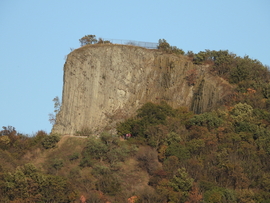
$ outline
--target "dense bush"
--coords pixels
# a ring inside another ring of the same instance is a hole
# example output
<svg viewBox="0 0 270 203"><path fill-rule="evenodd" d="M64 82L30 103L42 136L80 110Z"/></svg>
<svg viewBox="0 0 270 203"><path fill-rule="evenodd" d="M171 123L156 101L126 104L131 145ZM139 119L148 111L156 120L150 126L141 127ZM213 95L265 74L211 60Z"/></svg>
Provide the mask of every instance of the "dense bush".
<svg viewBox="0 0 270 203"><path fill-rule="evenodd" d="M60 140L60 136L55 134L51 134L53 135L46 136L42 141L42 144L45 149L48 149L56 147L56 145Z"/></svg>
<svg viewBox="0 0 270 203"><path fill-rule="evenodd" d="M80 165L82 167L89 167L93 165L93 163L97 162L107 162L112 165L114 165L119 162L123 162L126 158L134 153L137 149L132 146L129 146L124 143L119 141L119 137L105 133L101 135L100 139L98 139L93 137L89 138L87 144L82 153L82 159Z"/></svg>
<svg viewBox="0 0 270 203"><path fill-rule="evenodd" d="M80 154L77 152L75 152L69 156L69 160L72 161L79 159Z"/></svg>
<svg viewBox="0 0 270 203"><path fill-rule="evenodd" d="M154 125L164 124L167 122L167 118L170 116L172 117L176 117L178 112L170 107L167 103L163 102L160 104L149 103L151 102L145 104L140 108L138 109L136 118L130 119L124 122L118 124L117 129L119 135L123 135L127 133L131 133L133 136L137 136L141 137L146 138L149 136L149 131L152 131L148 128Z"/></svg>
<svg viewBox="0 0 270 203"><path fill-rule="evenodd" d="M187 112L168 108L162 108L161 105L148 103L140 108L136 117L118 126L124 127L128 126L129 132L131 133L135 132L131 126L135 123L140 126L139 129L144 129L143 134L145 143L157 150L159 159L162 163L164 173L158 172L163 170L157 167L155 168L149 163L155 163L148 154L141 154L138 159L140 167L148 172L151 176L149 184L157 190L162 197L166 197L168 201L183 202L193 199L199 199L208 202L231 202L252 201L256 202L256 199L265 198L270 194L261 190L261 183L256 177L261 177L269 172L270 168L266 167L270 149L268 146L270 142L269 128L270 124L267 120L269 117L267 110L259 109L254 109L251 104L240 102L228 108L222 109L197 115L188 114ZM183 189L177 176L179 168L186 168L187 177L194 178L200 183L195 190L190 181L188 189ZM259 189L262 195L255 195L253 192ZM212 187L204 185L206 182L211 183ZM264 171L255 171L262 167ZM131 139L138 139L141 137L136 136ZM199 193L200 188L204 195ZM267 183L267 177L263 180ZM251 191L250 193L242 191ZM164 174L160 176L157 174Z"/></svg>
<svg viewBox="0 0 270 203"><path fill-rule="evenodd" d="M220 118L218 116L215 112L207 112L209 113L204 113L199 115L195 115L194 117L189 120L189 125L194 125L207 127L210 130L218 127L222 124L223 120Z"/></svg>
<svg viewBox="0 0 270 203"><path fill-rule="evenodd" d="M0 191L5 191L5 193L1 195L1 200L11 201L18 202L43 202L52 201L61 203L67 202L71 202L75 200L75 194L71 186L64 178L57 176L47 175L43 174L34 166L30 164L27 164L23 166L18 168L13 172L6 173L0 177L1 184Z"/></svg>

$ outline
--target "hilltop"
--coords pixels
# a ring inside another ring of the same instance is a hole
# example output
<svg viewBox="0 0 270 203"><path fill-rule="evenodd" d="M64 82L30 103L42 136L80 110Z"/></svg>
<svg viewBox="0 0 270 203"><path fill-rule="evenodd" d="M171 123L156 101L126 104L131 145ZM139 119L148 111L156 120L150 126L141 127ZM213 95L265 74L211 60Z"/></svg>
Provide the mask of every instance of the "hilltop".
<svg viewBox="0 0 270 203"><path fill-rule="evenodd" d="M240 202L268 202L270 198L270 169L268 161L270 157L270 73L267 67L247 56L242 58L226 50L214 51L206 50L195 54L191 52L185 53L171 49L152 50L131 46L104 44L85 45L69 54L65 67L63 103L52 134L39 131L32 138L18 133L14 127L4 127L0 134L0 196L2 202L113 202L117 203L126 202L180 202L190 203L195 202L223 202L227 203ZM71 136L74 132L82 137ZM99 130L94 129L98 126Z"/></svg>
<svg viewBox="0 0 270 203"><path fill-rule="evenodd" d="M232 87L227 81L220 77L210 73L210 66L207 64L194 64L190 58L181 54L177 54L165 52L160 49L148 49L140 47L128 45L107 44L89 44L75 50L68 55L64 68L63 93L61 109L57 116L55 125L53 127L53 133L66 134L73 135L79 132L87 130L91 131L95 134L101 133L104 129L109 130L113 130L118 122L131 117L135 115L137 109L147 102L159 103L165 101L174 108L186 106L194 112L200 113L212 110L222 103L227 96L231 94Z"/></svg>

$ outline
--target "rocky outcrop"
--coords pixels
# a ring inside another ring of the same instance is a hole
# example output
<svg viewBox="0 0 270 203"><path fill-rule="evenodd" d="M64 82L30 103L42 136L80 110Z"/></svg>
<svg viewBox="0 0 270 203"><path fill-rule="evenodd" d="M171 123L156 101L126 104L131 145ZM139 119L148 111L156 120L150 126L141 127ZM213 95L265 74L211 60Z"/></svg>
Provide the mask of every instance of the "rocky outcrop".
<svg viewBox="0 0 270 203"><path fill-rule="evenodd" d="M72 134L85 128L90 129L96 133L108 128L114 127L116 123L135 114L137 109L145 103L150 101L156 103L161 101L165 101L175 108L182 106L187 106L196 113L203 112L215 108L218 103L228 94L230 89L227 82L218 77L212 75L208 73L207 66L196 66L184 56L171 54L166 54L156 50L151 50L139 47L124 45L101 44L103 45L88 45L75 50L69 54L66 62L64 66L64 80L61 109L57 116L52 132L63 134Z"/></svg>

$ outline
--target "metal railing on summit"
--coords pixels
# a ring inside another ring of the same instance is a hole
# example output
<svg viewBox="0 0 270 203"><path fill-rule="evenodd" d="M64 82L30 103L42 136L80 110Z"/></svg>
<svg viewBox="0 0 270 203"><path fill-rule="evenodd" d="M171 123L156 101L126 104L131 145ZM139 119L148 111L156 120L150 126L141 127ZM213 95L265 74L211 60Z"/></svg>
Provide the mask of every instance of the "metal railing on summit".
<svg viewBox="0 0 270 203"><path fill-rule="evenodd" d="M130 40L113 39L101 38L102 40L101 44L102 43L110 43L115 44L130 45L142 47L149 49L157 49L158 45L158 43L146 42Z"/></svg>

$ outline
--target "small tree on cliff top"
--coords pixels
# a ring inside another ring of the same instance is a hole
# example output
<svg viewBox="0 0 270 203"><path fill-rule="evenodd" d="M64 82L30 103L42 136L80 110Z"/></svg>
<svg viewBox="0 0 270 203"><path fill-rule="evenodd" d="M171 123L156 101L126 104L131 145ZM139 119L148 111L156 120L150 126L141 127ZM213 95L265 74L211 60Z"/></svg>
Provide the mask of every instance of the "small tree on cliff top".
<svg viewBox="0 0 270 203"><path fill-rule="evenodd" d="M98 42L95 35L86 35L80 39L79 40L81 44L81 46L83 46L89 44L94 44Z"/></svg>
<svg viewBox="0 0 270 203"><path fill-rule="evenodd" d="M163 51L167 53L172 53L184 55L186 53L181 49L177 48L176 46L170 46L170 44L164 39L159 39L159 45L157 47L158 49Z"/></svg>
<svg viewBox="0 0 270 203"><path fill-rule="evenodd" d="M157 48L161 50L166 51L170 50L170 48L171 48L169 43L164 39L159 39L159 44Z"/></svg>

